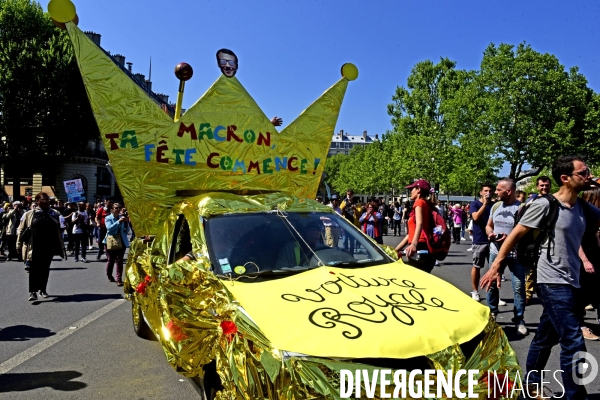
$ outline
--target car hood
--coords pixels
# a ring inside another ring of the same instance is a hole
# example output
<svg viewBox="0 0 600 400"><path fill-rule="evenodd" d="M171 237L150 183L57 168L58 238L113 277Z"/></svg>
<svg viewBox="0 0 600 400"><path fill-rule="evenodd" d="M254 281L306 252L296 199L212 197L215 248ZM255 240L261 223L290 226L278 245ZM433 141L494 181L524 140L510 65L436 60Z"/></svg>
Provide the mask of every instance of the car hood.
<svg viewBox="0 0 600 400"><path fill-rule="evenodd" d="M404 264L400 261L395 263L357 269L322 267L292 276L271 281L252 283L244 283L233 281L223 282L226 288L245 310L275 348L320 357L349 358L382 357L393 358L409 358L438 352L452 345L467 342L483 331L489 319L489 308L474 301L455 287L436 277Z"/></svg>

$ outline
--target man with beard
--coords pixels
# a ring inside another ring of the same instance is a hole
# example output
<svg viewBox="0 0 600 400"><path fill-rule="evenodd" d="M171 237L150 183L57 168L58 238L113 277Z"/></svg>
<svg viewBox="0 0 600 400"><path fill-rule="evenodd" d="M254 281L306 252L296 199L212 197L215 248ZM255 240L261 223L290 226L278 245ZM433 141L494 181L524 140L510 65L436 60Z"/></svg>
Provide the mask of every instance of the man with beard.
<svg viewBox="0 0 600 400"><path fill-rule="evenodd" d="M516 185L513 179L504 179L499 181L496 187L497 203L490 209L490 216L486 228L486 233L490 242L490 249L489 264L493 263L504 241L514 227L515 217L521 203L515 199ZM517 333L523 336L529 334L524 323L525 299L525 268L516 258L513 252L507 258L507 264L512 274L512 283L514 295L514 314L513 321L516 325ZM487 294L487 302L493 315L496 316L499 312L498 305L500 304L499 291L493 282Z"/></svg>
<svg viewBox="0 0 600 400"><path fill-rule="evenodd" d="M562 380L566 399L585 399L587 395L585 387L574 381L574 371L581 367L583 359L575 358L578 353L586 350L579 319L581 308L579 302L581 260L579 254L583 236L587 224L600 225L600 210L592 205L582 205L583 200L577 198L579 193L590 188L592 183L592 175L584 160L576 155L557 158L552 169L552 175L559 188L558 192L553 195L557 202L558 212L553 232L542 246L537 265L537 283L538 295L544 307L535 336L530 346L526 364L528 383L539 386L542 379L540 372L544 369L553 348L557 343L561 345L560 360ZM481 286L487 289L494 282L500 287L500 271L504 261L522 237L532 229L539 229L546 225L551 206L550 202L547 198L539 197L531 203L522 218L505 240L488 272L482 277ZM588 207L587 218L584 214L583 206ZM534 397L538 394L530 391L529 396Z"/></svg>

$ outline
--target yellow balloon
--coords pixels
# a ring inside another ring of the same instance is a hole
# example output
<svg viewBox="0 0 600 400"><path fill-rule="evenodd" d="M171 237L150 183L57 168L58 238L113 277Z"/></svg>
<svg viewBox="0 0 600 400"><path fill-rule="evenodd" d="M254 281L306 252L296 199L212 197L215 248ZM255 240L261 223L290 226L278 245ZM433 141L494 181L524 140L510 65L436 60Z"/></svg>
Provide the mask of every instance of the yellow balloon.
<svg viewBox="0 0 600 400"><path fill-rule="evenodd" d="M60 23L64 23L72 21L76 15L76 9L74 4L69 0L51 0L48 4L48 11L51 17L56 21Z"/></svg>
<svg viewBox="0 0 600 400"><path fill-rule="evenodd" d="M341 71L341 73L343 77L344 77L350 81L355 80L358 76L358 70L356 66L354 64L350 63L346 63L342 66Z"/></svg>

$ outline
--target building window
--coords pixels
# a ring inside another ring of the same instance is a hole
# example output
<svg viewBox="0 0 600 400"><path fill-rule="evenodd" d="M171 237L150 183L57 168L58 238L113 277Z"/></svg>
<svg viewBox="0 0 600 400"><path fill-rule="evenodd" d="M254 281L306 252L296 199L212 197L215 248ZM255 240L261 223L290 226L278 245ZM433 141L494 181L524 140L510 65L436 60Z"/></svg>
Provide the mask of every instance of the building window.
<svg viewBox="0 0 600 400"><path fill-rule="evenodd" d="M345 149L348 149L349 147L349 143L345 143ZM347 152L346 153L347 155Z"/></svg>
<svg viewBox="0 0 600 400"><path fill-rule="evenodd" d="M337 142L332 142L331 147L331 148L335 148L334 149L338 147L337 144Z"/></svg>
<svg viewBox="0 0 600 400"><path fill-rule="evenodd" d="M109 170L105 167L97 167L97 176L96 174L97 179L96 196L111 196L111 176Z"/></svg>

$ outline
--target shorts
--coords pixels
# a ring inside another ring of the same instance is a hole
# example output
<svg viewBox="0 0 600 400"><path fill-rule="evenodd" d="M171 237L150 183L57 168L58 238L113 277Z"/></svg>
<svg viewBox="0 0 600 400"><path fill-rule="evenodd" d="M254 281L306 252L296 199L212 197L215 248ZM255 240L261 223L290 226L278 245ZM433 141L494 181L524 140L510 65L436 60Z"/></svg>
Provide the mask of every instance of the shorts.
<svg viewBox="0 0 600 400"><path fill-rule="evenodd" d="M477 244L472 246L473 260L473 266L480 269L485 267L486 260L489 262L489 255L490 253L489 244Z"/></svg>

